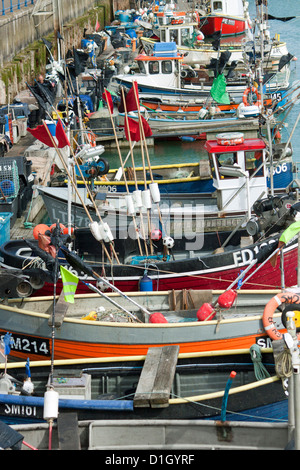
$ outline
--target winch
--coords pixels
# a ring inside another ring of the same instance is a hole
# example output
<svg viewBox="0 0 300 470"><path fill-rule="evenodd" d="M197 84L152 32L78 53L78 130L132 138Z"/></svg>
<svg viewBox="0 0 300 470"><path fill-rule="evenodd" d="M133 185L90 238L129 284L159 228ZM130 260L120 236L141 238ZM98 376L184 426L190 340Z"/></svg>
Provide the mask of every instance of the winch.
<svg viewBox="0 0 300 470"><path fill-rule="evenodd" d="M299 203L295 203L296 199L294 193L280 195L270 196L266 198L256 201L253 206L253 210L256 215L254 216L247 222L246 229L250 236L254 236L263 233L267 227L268 229L268 234L270 234L290 223L295 221L294 218L295 214L300 208L298 208Z"/></svg>

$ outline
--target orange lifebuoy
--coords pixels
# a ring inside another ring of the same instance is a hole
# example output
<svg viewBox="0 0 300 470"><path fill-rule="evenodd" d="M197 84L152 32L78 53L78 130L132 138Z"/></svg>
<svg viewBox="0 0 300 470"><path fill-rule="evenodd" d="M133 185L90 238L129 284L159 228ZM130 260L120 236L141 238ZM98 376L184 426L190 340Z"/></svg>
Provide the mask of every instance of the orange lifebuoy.
<svg viewBox="0 0 300 470"><path fill-rule="evenodd" d="M91 133L88 133L87 136L88 141L92 147L96 147L96 141L95 134Z"/></svg>
<svg viewBox="0 0 300 470"><path fill-rule="evenodd" d="M224 145L228 146L233 145L239 145L244 143L244 135L245 134L236 132L237 133L224 133L218 134L217 133L216 138L218 145Z"/></svg>
<svg viewBox="0 0 300 470"><path fill-rule="evenodd" d="M300 296L292 292L287 292L283 293L279 293L270 300L265 307L262 320L264 328L269 337L273 340L279 340L283 338L283 334L278 331L273 321L273 316L276 309L282 304L294 304L299 305L299 311L300 309Z"/></svg>
<svg viewBox="0 0 300 470"><path fill-rule="evenodd" d="M252 86L250 89L250 87L246 88L243 94L243 98L242 99L243 103L245 106L249 106L250 105L248 102L248 96L250 92L255 94L257 98L256 104L257 106L261 106L261 98L259 93L258 92L256 87Z"/></svg>

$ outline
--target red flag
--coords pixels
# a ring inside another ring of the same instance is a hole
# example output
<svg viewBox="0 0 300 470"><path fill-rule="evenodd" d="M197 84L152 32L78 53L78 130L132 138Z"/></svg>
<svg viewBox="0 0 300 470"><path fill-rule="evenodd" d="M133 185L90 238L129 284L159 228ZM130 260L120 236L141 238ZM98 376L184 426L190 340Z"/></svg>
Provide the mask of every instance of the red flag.
<svg viewBox="0 0 300 470"><path fill-rule="evenodd" d="M128 112L133 111L137 111L139 108L139 100L138 89L138 85L136 81L134 81L131 88L128 92L125 98L126 107L126 111ZM125 112L125 108L122 97L121 102L119 108L119 112Z"/></svg>
<svg viewBox="0 0 300 470"><path fill-rule="evenodd" d="M100 27L100 22L99 24L98 19L95 26L95 31L97 32Z"/></svg>
<svg viewBox="0 0 300 470"><path fill-rule="evenodd" d="M56 127L56 132L55 136L56 136L58 142L57 146L58 148L62 148L66 146L70 146L70 143L64 130L63 125L60 119L59 118Z"/></svg>
<svg viewBox="0 0 300 470"><path fill-rule="evenodd" d="M113 113L113 109L114 107L112 99L110 92L109 92L106 90L105 90L102 95L102 98L106 101L110 108L111 113Z"/></svg>
<svg viewBox="0 0 300 470"><path fill-rule="evenodd" d="M141 139L139 122L131 118L128 118L128 126L125 118L125 135L127 140L129 141L129 136L128 129L129 127L130 137L131 141L139 142ZM145 138L150 136L152 135L152 131L149 125L146 120L142 117L141 117Z"/></svg>
<svg viewBox="0 0 300 470"><path fill-rule="evenodd" d="M40 125L33 129L27 128L27 131L31 133L36 139L40 141L46 145L50 147L54 147L54 146L53 142L52 142L47 130L44 125Z"/></svg>

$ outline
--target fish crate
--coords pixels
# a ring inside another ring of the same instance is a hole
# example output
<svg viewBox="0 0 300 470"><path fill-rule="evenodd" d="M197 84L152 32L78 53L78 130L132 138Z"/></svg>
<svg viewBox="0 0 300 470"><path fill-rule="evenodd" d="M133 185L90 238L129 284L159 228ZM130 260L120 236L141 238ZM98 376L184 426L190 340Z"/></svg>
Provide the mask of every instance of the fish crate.
<svg viewBox="0 0 300 470"><path fill-rule="evenodd" d="M20 187L18 167L17 163L14 159L7 158L0 160L0 198L5 200L8 198L13 198L17 197Z"/></svg>
<svg viewBox="0 0 300 470"><path fill-rule="evenodd" d="M0 246L9 240L10 240L10 220L13 214L12 213L4 212L0 212Z"/></svg>

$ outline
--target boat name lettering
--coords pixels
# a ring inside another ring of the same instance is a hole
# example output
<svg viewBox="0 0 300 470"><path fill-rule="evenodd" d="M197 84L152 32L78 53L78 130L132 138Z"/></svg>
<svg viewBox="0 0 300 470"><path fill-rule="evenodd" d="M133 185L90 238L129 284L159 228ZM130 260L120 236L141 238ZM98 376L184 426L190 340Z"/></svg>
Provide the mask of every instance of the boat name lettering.
<svg viewBox="0 0 300 470"><path fill-rule="evenodd" d="M246 264L250 264L253 259L255 258L255 254L257 254L260 250L260 249L269 244L274 243L277 241L275 240L269 240L268 243L263 243L259 246L255 246L253 249L247 248L238 251L234 253L233 252L233 257L235 266L237 266Z"/></svg>
<svg viewBox="0 0 300 470"><path fill-rule="evenodd" d="M271 348L273 347L271 338L268 336L263 336L265 337L260 337L256 338L256 343L259 347L263 349L266 348Z"/></svg>
<svg viewBox="0 0 300 470"><path fill-rule="evenodd" d="M107 189L107 191L112 193L117 192L117 186L115 185L101 185L101 189Z"/></svg>
<svg viewBox="0 0 300 470"><path fill-rule="evenodd" d="M36 354L42 355L48 357L50 356L50 349L49 340L41 339L36 337L26 336L21 334L17 334L13 333L12 336L12 342L11 349L16 351L20 351L25 353ZM1 338L4 336L2 334Z"/></svg>
<svg viewBox="0 0 300 470"><path fill-rule="evenodd" d="M15 405L16 404L11 405L5 404L5 407L4 411L5 415L21 416L32 417L37 415L37 411L35 406L33 406Z"/></svg>
<svg viewBox="0 0 300 470"><path fill-rule="evenodd" d="M0 169L1 173L3 171L12 171L13 167L12 169L12 164L6 164L4 165L0 165Z"/></svg>

